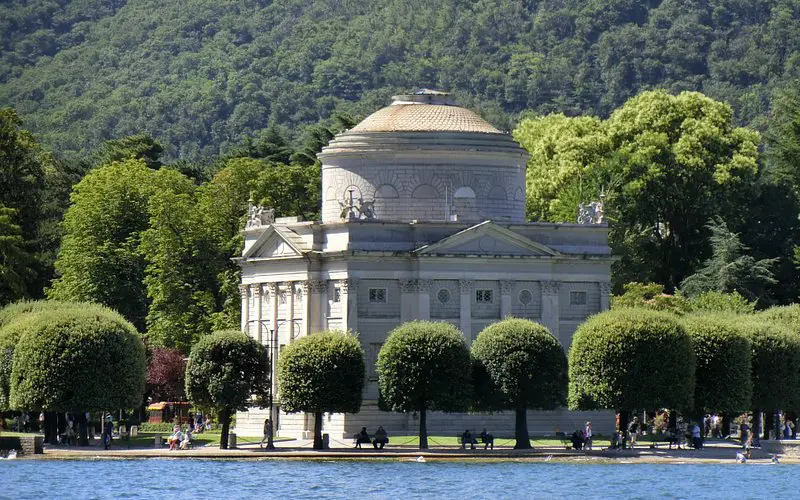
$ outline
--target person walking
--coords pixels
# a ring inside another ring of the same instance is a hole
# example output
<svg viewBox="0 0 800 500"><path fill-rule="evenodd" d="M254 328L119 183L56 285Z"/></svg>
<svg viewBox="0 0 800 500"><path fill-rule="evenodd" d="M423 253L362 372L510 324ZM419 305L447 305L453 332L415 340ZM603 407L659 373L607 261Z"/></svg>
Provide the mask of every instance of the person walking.
<svg viewBox="0 0 800 500"><path fill-rule="evenodd" d="M640 424L638 416L634 416L628 427L629 438L630 448L633 449L636 443L639 431L640 431Z"/></svg>
<svg viewBox="0 0 800 500"><path fill-rule="evenodd" d="M592 425L591 421L587 421L584 432L584 450L592 450L592 435L593 437L592 429Z"/></svg>
<svg viewBox="0 0 800 500"><path fill-rule="evenodd" d="M263 437L260 444L260 448L264 448L264 443L266 440L267 444L266 449L272 450L275 449L273 439L273 425L270 419L266 418L264 422L263 431Z"/></svg>

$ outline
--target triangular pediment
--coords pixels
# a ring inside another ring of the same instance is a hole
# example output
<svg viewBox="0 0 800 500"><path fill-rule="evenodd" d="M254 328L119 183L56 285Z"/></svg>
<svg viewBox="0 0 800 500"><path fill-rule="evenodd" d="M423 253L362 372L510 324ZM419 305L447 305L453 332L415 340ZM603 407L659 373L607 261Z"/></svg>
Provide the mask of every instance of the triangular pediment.
<svg viewBox="0 0 800 500"><path fill-rule="evenodd" d="M257 239L243 254L243 259L271 258L284 258L299 257L303 255L303 251L299 241L292 241L296 235L287 229L279 229L273 225L269 225Z"/></svg>
<svg viewBox="0 0 800 500"><path fill-rule="evenodd" d="M420 255L494 255L517 256L558 256L559 252L547 246L520 235L502 226L487 221L461 231L432 244L421 247L415 251Z"/></svg>

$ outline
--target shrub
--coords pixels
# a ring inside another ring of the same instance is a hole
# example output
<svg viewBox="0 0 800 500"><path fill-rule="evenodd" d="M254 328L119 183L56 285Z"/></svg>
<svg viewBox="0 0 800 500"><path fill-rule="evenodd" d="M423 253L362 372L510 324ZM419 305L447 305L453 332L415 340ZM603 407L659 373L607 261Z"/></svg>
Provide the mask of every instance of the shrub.
<svg viewBox="0 0 800 500"><path fill-rule="evenodd" d="M450 324L441 322L415 321L400 325L391 331L378 356L377 369L382 400L388 409L400 412L417 411L420 417L419 440L420 449L427 448L426 410L436 410L448 412L467 410L470 393L471 360L463 334Z"/></svg>
<svg viewBox="0 0 800 500"><path fill-rule="evenodd" d="M774 306L756 314L756 320L770 323L773 322L778 322L782 324L796 335L800 335L800 304L794 304L786 306Z"/></svg>
<svg viewBox="0 0 800 500"><path fill-rule="evenodd" d="M758 318L740 322L751 342L752 352L752 377L753 389L752 404L754 409L761 410L796 409L800 403L800 337L780 323L763 321Z"/></svg>
<svg viewBox="0 0 800 500"><path fill-rule="evenodd" d="M526 412L527 408L552 409L566 404L567 386L567 360L562 347L546 327L528 320L511 318L488 326L478 336L472 346L472 355L491 379L488 390L496 393L498 397L490 397L486 399L500 401L498 409L510 409L516 412L516 448L530 448Z"/></svg>
<svg viewBox="0 0 800 500"><path fill-rule="evenodd" d="M270 392L270 369L268 353L266 348L237 330L222 330L203 337L192 349L186 369L186 390L188 398L197 406L217 410L222 427L220 443L221 450L228 448L228 435L232 414L238 410L247 410L250 405L252 395L254 404L263 405Z"/></svg>
<svg viewBox="0 0 800 500"><path fill-rule="evenodd" d="M281 354L278 366L278 380L282 408L289 413L304 411L315 414L314 437L314 449L322 449L322 413L327 412L339 412L356 413L360 411L365 372L364 353L357 338L344 332L321 332L302 338L287 346Z"/></svg>
<svg viewBox="0 0 800 500"><path fill-rule="evenodd" d="M740 318L734 315L690 315L681 321L691 338L696 360L695 406L697 413L740 413L749 409L753 393L753 386L751 377L752 365L751 343L746 331L740 326Z"/></svg>
<svg viewBox="0 0 800 500"><path fill-rule="evenodd" d="M591 317L576 330L569 354L569 406L574 409L615 409L625 411L644 409L671 408L681 410L692 409L695 379L695 358L690 337L673 315L644 309L622 308L605 312Z"/></svg>
<svg viewBox="0 0 800 500"><path fill-rule="evenodd" d="M10 393L11 407L22 410L77 412L136 407L141 403L145 384L145 350L139 334L133 326L118 314L106 309L67 307L27 315L7 326L8 334L19 338L15 349Z"/></svg>

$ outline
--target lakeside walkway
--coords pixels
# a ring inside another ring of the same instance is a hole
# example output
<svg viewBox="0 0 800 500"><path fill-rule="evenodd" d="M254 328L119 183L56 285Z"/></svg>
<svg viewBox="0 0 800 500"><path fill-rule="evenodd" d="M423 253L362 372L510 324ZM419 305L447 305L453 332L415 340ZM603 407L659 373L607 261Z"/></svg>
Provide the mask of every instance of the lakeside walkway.
<svg viewBox="0 0 800 500"><path fill-rule="evenodd" d="M465 450L455 446L439 446L426 450L420 450L413 445L389 446L382 450L376 450L371 447L355 449L340 442L333 442L329 450L312 450L310 440L288 440L276 442L276 450L268 451L253 443L240 444L236 449L221 450L217 445L200 446L190 450L170 450L166 448L125 447L125 442L115 442L111 449L105 450L96 442L89 447L69 446L46 446L44 454L25 457L29 459L124 459L147 458L242 459L277 459L414 460L423 457L425 461L445 460L494 461L512 460L518 461L595 462L639 463L733 463L741 447L732 442L710 442L701 450L670 450L665 447L651 448L644 446L631 450L609 450L596 448L591 451L567 450L563 447L539 447L529 450L515 450L510 447L497 447L493 450ZM768 462L771 456L766 450L754 449L751 462ZM788 463L800 463L800 458L782 456L781 461Z"/></svg>

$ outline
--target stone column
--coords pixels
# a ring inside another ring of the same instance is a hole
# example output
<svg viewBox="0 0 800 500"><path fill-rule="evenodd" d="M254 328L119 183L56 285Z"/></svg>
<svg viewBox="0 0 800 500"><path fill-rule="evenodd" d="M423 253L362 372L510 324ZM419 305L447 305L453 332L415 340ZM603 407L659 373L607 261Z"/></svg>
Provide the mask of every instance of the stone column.
<svg viewBox="0 0 800 500"><path fill-rule="evenodd" d="M466 338L471 338L472 321L471 314L471 301L474 281L470 280L459 280L460 298L460 327Z"/></svg>
<svg viewBox="0 0 800 500"><path fill-rule="evenodd" d="M311 280L307 282L308 284L308 300L310 304L308 309L309 317L309 333L320 332L326 330L325 320L326 314L326 303L328 288L327 281L317 280Z"/></svg>
<svg viewBox="0 0 800 500"><path fill-rule="evenodd" d="M559 333L559 294L560 282L552 281L541 282L541 319L543 324L548 327L555 337L561 341ZM562 346L566 347L563 342L562 340Z"/></svg>
<svg viewBox="0 0 800 500"><path fill-rule="evenodd" d="M499 282L500 288L501 301L500 316L501 320L511 315L512 313L512 298L511 294L513 289L514 282L510 280L502 280Z"/></svg>
<svg viewBox="0 0 800 500"><path fill-rule="evenodd" d="M600 300L600 311L604 311L610 309L610 305L611 289L612 287L610 282L599 282Z"/></svg>
<svg viewBox="0 0 800 500"><path fill-rule="evenodd" d="M277 342L278 328L277 330L278 317L278 311L279 289L277 283L267 283L266 286L267 293L271 301L270 321L271 337L268 341L269 346Z"/></svg>
<svg viewBox="0 0 800 500"><path fill-rule="evenodd" d="M311 319L310 310L311 302L309 281L305 281L297 283L297 293L299 293L301 298L300 325L300 329L298 333L298 337L307 336L311 333Z"/></svg>
<svg viewBox="0 0 800 500"><path fill-rule="evenodd" d="M416 319L417 307L416 298L415 296L417 288L415 280L400 280L401 302L400 307L402 323Z"/></svg>
<svg viewBox="0 0 800 500"><path fill-rule="evenodd" d="M271 302L270 319L271 332L268 332L270 336L266 344L270 352L269 354L271 362L271 388L274 400L277 400L278 395L277 372L277 365L279 352L278 341L278 315L279 287L275 282L264 285ZM275 404L270 412L270 418L273 423L275 433L279 431L278 408Z"/></svg>
<svg viewBox="0 0 800 500"><path fill-rule="evenodd" d="M351 329L354 331L358 331L358 298L357 294L358 290L358 279L349 278L347 281L348 297L347 305L348 313L348 318L347 329Z"/></svg>
<svg viewBox="0 0 800 500"><path fill-rule="evenodd" d="M417 291L418 311L418 319L423 320L430 320L430 292L432 285L432 280L417 280L416 287Z"/></svg>
<svg viewBox="0 0 800 500"><path fill-rule="evenodd" d="M295 295L295 282L287 282L287 306L288 310L286 319L289 335L289 343L293 342L294 339L297 334L295 327L295 309L294 305Z"/></svg>
<svg viewBox="0 0 800 500"><path fill-rule="evenodd" d="M253 337L260 345L263 341L262 324L263 317L262 316L262 284L256 284L251 287L254 304L256 305L255 316L255 333Z"/></svg>
<svg viewBox="0 0 800 500"><path fill-rule="evenodd" d="M241 298L241 330L251 337L249 326L249 287L246 285L239 285L239 287Z"/></svg>

